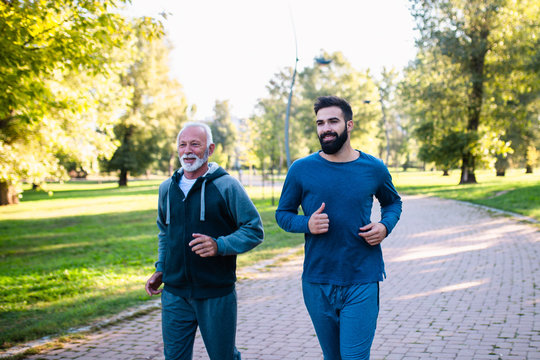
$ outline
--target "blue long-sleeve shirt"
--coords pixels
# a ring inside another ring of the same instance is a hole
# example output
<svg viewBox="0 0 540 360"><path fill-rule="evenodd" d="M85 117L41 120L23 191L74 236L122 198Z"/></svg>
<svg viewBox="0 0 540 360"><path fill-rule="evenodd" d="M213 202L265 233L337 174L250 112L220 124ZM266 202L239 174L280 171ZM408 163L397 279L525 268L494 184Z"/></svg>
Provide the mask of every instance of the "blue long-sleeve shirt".
<svg viewBox="0 0 540 360"><path fill-rule="evenodd" d="M371 246L359 235L359 228L371 223L370 219L374 195L381 204L381 223L385 225L389 235L399 219L402 208L401 199L392 183L390 173L382 161L361 151L359 158L350 162L341 163L329 161L315 153L294 162L290 168L285 181L276 214L276 219L279 226L287 232L305 233L305 254L303 279L310 282L343 285L358 284L384 280L385 275L381 245ZM327 233L315 235L310 233L308 225L309 217L325 202L324 212L329 216L329 229ZM300 205L304 215L297 214Z"/></svg>

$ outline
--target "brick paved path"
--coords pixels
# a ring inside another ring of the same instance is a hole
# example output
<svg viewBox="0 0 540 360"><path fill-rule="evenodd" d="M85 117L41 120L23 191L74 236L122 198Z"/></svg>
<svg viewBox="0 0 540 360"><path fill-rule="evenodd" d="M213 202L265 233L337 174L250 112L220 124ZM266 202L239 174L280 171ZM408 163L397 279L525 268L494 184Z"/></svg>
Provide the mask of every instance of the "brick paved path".
<svg viewBox="0 0 540 360"><path fill-rule="evenodd" d="M376 336L372 349L372 359L540 359L540 315L538 307L540 300L540 235L537 229L500 216L491 216L487 211L459 202L417 196L404 198L404 214L394 232L383 244L388 277L381 285L381 308ZM253 273L238 283L239 307L239 328L237 334L237 344L245 360L298 359L321 359L321 353L301 296L300 279L302 259L298 257L281 265ZM102 329L79 343L66 345L64 349L54 350L30 357L33 359L163 359L160 328L160 312L156 310L144 316ZM195 344L196 359L208 359L199 336Z"/></svg>

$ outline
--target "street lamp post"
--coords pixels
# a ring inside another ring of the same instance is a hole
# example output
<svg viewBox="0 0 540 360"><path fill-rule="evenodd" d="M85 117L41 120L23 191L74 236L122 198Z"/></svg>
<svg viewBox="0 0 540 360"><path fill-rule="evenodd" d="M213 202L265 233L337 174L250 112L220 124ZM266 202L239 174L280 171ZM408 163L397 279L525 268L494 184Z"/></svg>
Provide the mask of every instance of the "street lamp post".
<svg viewBox="0 0 540 360"><path fill-rule="evenodd" d="M291 8L289 6L289 11L291 19L295 43L295 64L292 78L286 111L285 121L284 128L284 137L286 157L287 165L287 170L291 164L291 159L289 145L289 125L290 111L293 92L293 88L295 83L295 78L297 73L298 55L298 50L296 33L295 28L294 21Z"/></svg>
<svg viewBox="0 0 540 360"><path fill-rule="evenodd" d="M292 100L293 88L295 83L295 79L297 72L298 55L296 46L296 58L294 70L291 85L289 94L285 120L285 148L287 160L287 168L289 168L291 164L289 145L289 122L291 102ZM322 56L315 58L316 63L320 65L328 65L333 61L330 59L326 59ZM295 46L296 44L296 34L295 36Z"/></svg>
<svg viewBox="0 0 540 360"><path fill-rule="evenodd" d="M292 98L294 84L297 71L298 56L296 56L296 60L293 75L289 94L287 108L286 107L285 128L285 147L287 164L287 168L289 168L291 164L290 152L289 145L289 124L290 110Z"/></svg>

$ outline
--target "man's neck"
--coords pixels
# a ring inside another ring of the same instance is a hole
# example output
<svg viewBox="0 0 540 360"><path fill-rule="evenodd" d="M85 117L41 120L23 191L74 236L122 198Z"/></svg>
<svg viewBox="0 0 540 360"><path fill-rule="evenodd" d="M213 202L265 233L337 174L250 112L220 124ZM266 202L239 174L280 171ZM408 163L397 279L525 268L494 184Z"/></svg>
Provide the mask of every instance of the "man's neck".
<svg viewBox="0 0 540 360"><path fill-rule="evenodd" d="M347 142L339 151L334 154L326 154L321 150L319 153L320 156L329 161L334 162L349 162L358 159L360 153L351 147Z"/></svg>
<svg viewBox="0 0 540 360"><path fill-rule="evenodd" d="M209 168L207 161L198 169L194 171L190 172L191 171L186 171L184 170L183 176L184 176L188 179L196 179L199 177L205 175Z"/></svg>

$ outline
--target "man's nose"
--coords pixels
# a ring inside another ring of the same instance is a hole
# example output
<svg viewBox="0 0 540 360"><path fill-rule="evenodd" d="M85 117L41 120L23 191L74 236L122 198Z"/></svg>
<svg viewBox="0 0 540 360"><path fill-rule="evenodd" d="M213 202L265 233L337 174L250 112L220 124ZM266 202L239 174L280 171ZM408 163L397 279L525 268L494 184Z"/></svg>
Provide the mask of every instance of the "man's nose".
<svg viewBox="0 0 540 360"><path fill-rule="evenodd" d="M324 125L323 123L321 127L322 133L324 133L331 132L332 130L328 123L324 123Z"/></svg>

